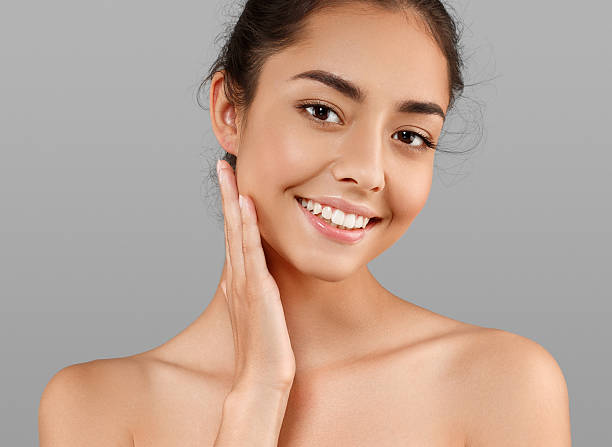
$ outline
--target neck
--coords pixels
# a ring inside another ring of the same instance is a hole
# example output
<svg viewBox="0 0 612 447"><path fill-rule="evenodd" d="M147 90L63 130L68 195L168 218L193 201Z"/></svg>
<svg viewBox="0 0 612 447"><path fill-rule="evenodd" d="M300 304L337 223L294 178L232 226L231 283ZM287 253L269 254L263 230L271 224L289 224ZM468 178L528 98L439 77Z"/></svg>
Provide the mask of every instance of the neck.
<svg viewBox="0 0 612 447"><path fill-rule="evenodd" d="M297 371L313 370L356 359L376 350L389 335L391 317L397 314L399 299L383 288L365 265L346 278L339 281L332 282L304 274L282 258L262 239L267 266L279 289L286 323L296 361ZM224 374L233 375L234 363L234 351L232 330L227 304L220 285L225 279L225 264L217 289L208 307L180 336L189 341L181 345L187 346L185 357L193 358L193 346L203 346L205 351L203 358L208 358L208 368L213 358L217 369Z"/></svg>

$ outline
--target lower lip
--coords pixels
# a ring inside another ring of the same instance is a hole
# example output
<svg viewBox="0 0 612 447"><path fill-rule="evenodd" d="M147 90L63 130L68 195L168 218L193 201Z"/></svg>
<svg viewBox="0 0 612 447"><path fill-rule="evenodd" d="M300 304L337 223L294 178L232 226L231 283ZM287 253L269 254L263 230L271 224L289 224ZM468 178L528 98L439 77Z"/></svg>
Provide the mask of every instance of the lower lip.
<svg viewBox="0 0 612 447"><path fill-rule="evenodd" d="M342 242L349 243L354 243L358 242L365 237L366 233L370 231L379 221L370 221L365 229L361 229L345 230L333 227L325 221L313 214L302 206L300 199L296 198L299 207L308 220L316 229L329 238Z"/></svg>

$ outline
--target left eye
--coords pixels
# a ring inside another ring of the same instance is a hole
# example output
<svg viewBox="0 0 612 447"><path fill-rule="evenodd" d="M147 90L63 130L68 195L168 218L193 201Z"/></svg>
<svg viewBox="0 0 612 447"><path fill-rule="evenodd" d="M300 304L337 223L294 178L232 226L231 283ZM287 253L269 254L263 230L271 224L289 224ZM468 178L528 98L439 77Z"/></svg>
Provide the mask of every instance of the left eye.
<svg viewBox="0 0 612 447"><path fill-rule="evenodd" d="M403 130L395 133L394 135L402 134L407 139L397 138L393 138L396 139L401 140L407 143L407 144L415 149L419 149L420 148L424 150L428 148L432 148L433 144L425 137L414 131ZM418 144L412 144L416 142Z"/></svg>

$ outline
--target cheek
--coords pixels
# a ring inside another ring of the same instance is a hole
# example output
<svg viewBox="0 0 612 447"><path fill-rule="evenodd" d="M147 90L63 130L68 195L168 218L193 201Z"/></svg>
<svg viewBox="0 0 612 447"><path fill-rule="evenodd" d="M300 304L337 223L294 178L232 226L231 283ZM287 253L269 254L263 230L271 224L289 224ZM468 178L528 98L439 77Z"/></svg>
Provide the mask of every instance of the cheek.
<svg viewBox="0 0 612 447"><path fill-rule="evenodd" d="M433 172L433 168L428 165L423 165L416 169L409 170L408 174L402 173L393 177L395 179L394 183L389 185L390 201L390 208L393 214L393 220L401 222L403 226L409 225L424 207L428 199L431 187Z"/></svg>
<svg viewBox="0 0 612 447"><path fill-rule="evenodd" d="M243 141L248 142L239 150L239 165L248 166L248 173L243 173L245 179L241 179L245 187L254 192L265 190L272 194L281 192L305 181L320 167L321 158L329 144L298 121L299 118L288 116L280 117L276 114L277 118L259 122L253 122L252 131L249 135L244 136ZM258 113L259 118L267 115L264 113Z"/></svg>

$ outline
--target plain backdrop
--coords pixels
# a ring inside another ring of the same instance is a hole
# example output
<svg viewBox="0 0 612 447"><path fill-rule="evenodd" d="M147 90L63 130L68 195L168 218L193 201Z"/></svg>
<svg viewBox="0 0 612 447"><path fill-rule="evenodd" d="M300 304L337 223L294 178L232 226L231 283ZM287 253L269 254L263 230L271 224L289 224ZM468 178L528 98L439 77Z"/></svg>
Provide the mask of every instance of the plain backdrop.
<svg viewBox="0 0 612 447"><path fill-rule="evenodd" d="M214 219L214 204L207 199L209 162L219 151L207 113L195 104L195 90L220 46L213 41L229 18L228 1L7 1L0 6L0 381L0 445L36 445L38 402L45 385L56 372L69 364L139 353L167 341L193 321L209 303L221 272L224 253L223 233ZM428 203L403 238L369 265L382 284L397 295L439 313L473 324L507 330L537 341L557 359L568 383L574 446L612 445L609 421L612 416L610 322L612 148L609 140L611 86L609 5L604 2L512 1L452 1L465 24L464 45L469 57L467 82L487 81L465 91L467 96L482 103L483 138L467 160L459 163L448 157L435 177Z"/></svg>

